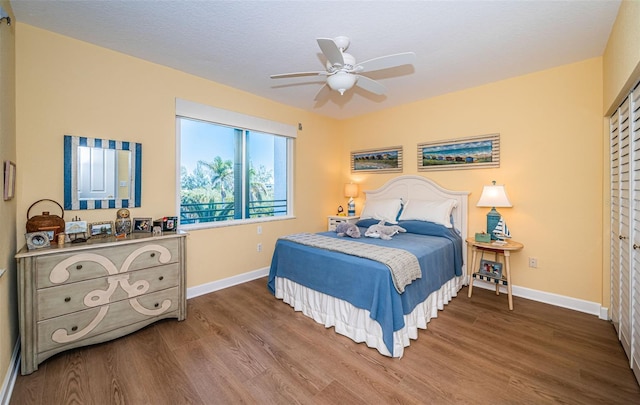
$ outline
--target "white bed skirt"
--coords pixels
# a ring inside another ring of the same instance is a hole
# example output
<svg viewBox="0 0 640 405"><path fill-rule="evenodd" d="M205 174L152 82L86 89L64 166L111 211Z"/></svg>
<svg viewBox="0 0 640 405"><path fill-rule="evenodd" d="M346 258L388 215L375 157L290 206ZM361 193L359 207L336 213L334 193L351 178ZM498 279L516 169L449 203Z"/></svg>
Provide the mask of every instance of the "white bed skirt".
<svg viewBox="0 0 640 405"><path fill-rule="evenodd" d="M427 330L427 323L453 298L462 287L465 281L465 276L452 278L439 289L428 296L426 300L416 306L410 314L404 316L405 327L393 333L393 356L388 350L383 340L381 327L378 322L371 318L368 310L357 308L348 302L316 291L296 283L286 278L276 277L275 282L275 296L312 319L328 328L334 326L336 332L348 337L358 343L365 342L368 347L377 349L382 355L401 358L405 348L410 345L410 339L418 339L418 328Z"/></svg>

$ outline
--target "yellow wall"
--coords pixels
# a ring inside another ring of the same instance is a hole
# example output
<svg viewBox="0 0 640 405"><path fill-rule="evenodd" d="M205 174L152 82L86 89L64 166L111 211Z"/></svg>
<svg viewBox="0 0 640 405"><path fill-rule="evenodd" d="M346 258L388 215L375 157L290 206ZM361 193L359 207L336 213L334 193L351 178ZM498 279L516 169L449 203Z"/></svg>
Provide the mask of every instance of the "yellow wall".
<svg viewBox="0 0 640 405"><path fill-rule="evenodd" d="M348 160L349 150L402 145L404 149L404 174L417 174L417 143L495 133L500 133L501 166L495 169L455 170L420 173L451 189L470 191L469 235L485 229L487 208L475 208L483 186L494 180L505 185L514 207L499 210L508 223L513 239L525 244L524 250L512 256L513 280L515 285L601 303L602 278L602 58L596 58L585 61L433 98L349 120L344 123L343 152L343 177L349 180ZM352 177L366 189L376 188L393 175L375 175ZM537 257L538 269L528 268L528 257ZM361 196L357 202L360 207L363 201Z"/></svg>
<svg viewBox="0 0 640 405"><path fill-rule="evenodd" d="M525 250L514 257L514 284L596 302L601 302L602 276L602 60L598 58L451 94L341 122L330 120L167 68L26 25L18 24L17 51L17 142L18 158L25 169L18 194L18 213L24 213L31 203L41 198L62 199L62 135L67 134L130 140L143 143L143 208L132 209L132 216L157 217L175 213L175 158L171 152L175 146L174 97L178 97L292 124L302 122L304 127L296 143L296 220L265 223L262 236L257 235L255 224L195 231L190 234L188 249L189 271L188 286L195 286L268 266L276 236L289 232L322 230L327 216L344 200L340 185L349 179L349 151L400 144L405 148L405 173L416 173L416 143L497 132L501 134L502 168L436 172L425 174L451 189L471 190L470 233L484 229L485 210L473 207L483 185L495 180L505 184L516 207L503 210L514 238L526 244ZM89 221L115 219L115 209L65 213L68 218L77 214ZM366 178L353 178L367 188L377 187L392 175L371 175ZM60 168L59 176L45 176L37 169ZM528 269L526 259L530 256L538 258L539 269ZM263 253L256 253L256 242L264 243ZM18 215L18 229L23 229L25 219ZM17 232L18 243L23 244L22 232ZM585 239L574 235L594 235Z"/></svg>
<svg viewBox="0 0 640 405"><path fill-rule="evenodd" d="M17 210L18 216L16 237L19 245L23 247L27 208L41 197L63 202L63 134L69 134L140 142L143 146L142 208L130 209L132 217L158 217L176 214L175 127L175 101L177 97L294 125L301 121L304 129L299 132L295 153L295 220L262 223L263 234L258 236L256 224L194 231L188 236L188 286L194 286L236 275L268 266L277 236L302 230L321 231L326 225L326 215L334 211L334 201L327 196L326 190L333 187L340 161L335 149L337 122L174 70L30 26L17 23L17 152L21 170ZM116 220L116 210L66 211L66 220L76 215L87 221ZM258 254L255 246L260 241L264 250Z"/></svg>
<svg viewBox="0 0 640 405"><path fill-rule="evenodd" d="M16 250L15 238L16 230L16 198L8 201L0 200L0 217L2 221L0 228L0 269L6 269L5 273L0 279L0 386L5 377L5 371L9 370L11 358L18 334L16 284L16 267L14 257ZM15 37L14 26L9 26L3 21L0 25L0 165L6 160L16 163L15 110L15 65ZM0 4L3 10L13 17L8 1L2 0ZM18 180L20 180L20 172L22 168L18 166ZM4 179L0 178L0 186ZM5 173L0 168L0 174Z"/></svg>
<svg viewBox="0 0 640 405"><path fill-rule="evenodd" d="M618 14L610 35L603 57L603 79L604 93L603 106L607 116L613 112L627 95L631 87L640 77L640 1L623 0L621 4Z"/></svg>

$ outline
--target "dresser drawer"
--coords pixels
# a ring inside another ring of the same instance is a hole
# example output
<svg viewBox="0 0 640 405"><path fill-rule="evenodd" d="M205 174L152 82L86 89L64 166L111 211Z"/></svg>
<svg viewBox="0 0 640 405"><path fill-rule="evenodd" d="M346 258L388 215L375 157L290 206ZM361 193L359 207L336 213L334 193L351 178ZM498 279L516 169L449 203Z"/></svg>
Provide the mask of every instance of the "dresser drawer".
<svg viewBox="0 0 640 405"><path fill-rule="evenodd" d="M74 253L70 253L40 256L36 260L36 282L37 288L45 288L60 284L92 279L134 270L158 266L164 264L179 262L179 241L175 238L170 239L150 241L142 244L126 244L95 250L81 250Z"/></svg>
<svg viewBox="0 0 640 405"><path fill-rule="evenodd" d="M177 316L179 301L179 287L168 289L130 299L120 301L110 304L38 322L37 329L38 352L42 352L73 343L135 323L155 317L159 317L175 311Z"/></svg>
<svg viewBox="0 0 640 405"><path fill-rule="evenodd" d="M37 290L37 320L39 321L95 307L99 305L117 301L165 289L179 285L180 265L176 263L146 269L128 272L114 276L105 277L52 287ZM113 291L109 291L110 286Z"/></svg>

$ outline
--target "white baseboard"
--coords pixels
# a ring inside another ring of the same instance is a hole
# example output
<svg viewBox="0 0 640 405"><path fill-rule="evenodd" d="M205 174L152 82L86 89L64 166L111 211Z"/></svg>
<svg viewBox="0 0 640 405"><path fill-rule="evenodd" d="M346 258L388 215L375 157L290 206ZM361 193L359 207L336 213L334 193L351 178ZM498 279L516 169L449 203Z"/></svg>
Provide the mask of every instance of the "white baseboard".
<svg viewBox="0 0 640 405"><path fill-rule="evenodd" d="M608 320L608 308L604 307L598 303L579 299L528 288L513 285L512 288L512 295L552 305L598 316L601 319ZM486 289L495 290L495 284L482 281L483 280L474 280L474 288L478 287ZM500 286L500 292L506 294L507 290L505 286Z"/></svg>
<svg viewBox="0 0 640 405"><path fill-rule="evenodd" d="M600 319L609 320L608 312L608 308L604 307L598 303L527 288L514 285L512 289L512 295L540 302L598 316ZM246 282L268 275L269 267L260 269L221 280L193 287L187 289L187 298L192 298ZM480 280L474 280L474 287L495 290L495 284L484 282ZM501 292L507 294L506 286L501 286Z"/></svg>
<svg viewBox="0 0 640 405"><path fill-rule="evenodd" d="M187 299L192 298L212 292L250 281L262 277L267 276L269 272L269 266L261 269L256 270L246 273L213 282L208 283L193 287L187 288Z"/></svg>
<svg viewBox="0 0 640 405"><path fill-rule="evenodd" d="M16 379L19 371L20 365L20 339L19 336L16 342L8 369L0 393L0 405L8 405L10 401Z"/></svg>

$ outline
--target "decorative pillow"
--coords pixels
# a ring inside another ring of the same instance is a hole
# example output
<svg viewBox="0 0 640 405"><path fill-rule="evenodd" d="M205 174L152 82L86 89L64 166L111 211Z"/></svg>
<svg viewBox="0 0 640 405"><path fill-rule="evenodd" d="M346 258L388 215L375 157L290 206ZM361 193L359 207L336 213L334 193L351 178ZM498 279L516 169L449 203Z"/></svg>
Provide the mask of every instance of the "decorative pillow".
<svg viewBox="0 0 640 405"><path fill-rule="evenodd" d="M378 220L378 221L383 219L388 223L393 224L397 224L397 217L401 207L401 199L381 199L379 200L367 200L361 213L360 219L367 219L372 218Z"/></svg>
<svg viewBox="0 0 640 405"><path fill-rule="evenodd" d="M423 200L417 200L411 199L404 205L400 220L415 220L432 222L443 225L448 228L452 228L451 216L453 208L457 206L456 200L451 199L435 201Z"/></svg>

